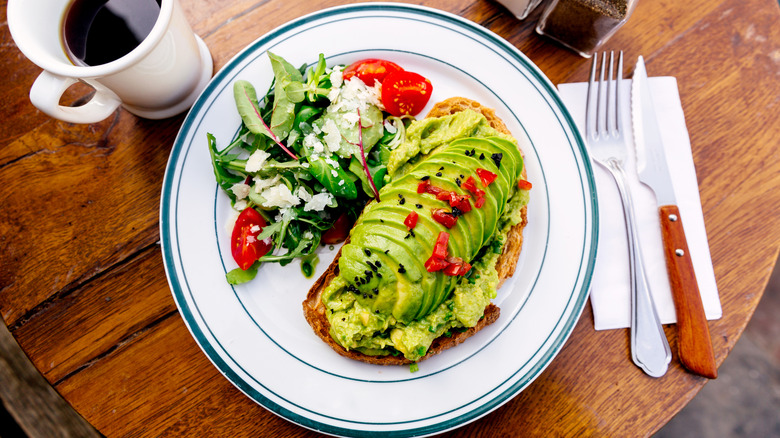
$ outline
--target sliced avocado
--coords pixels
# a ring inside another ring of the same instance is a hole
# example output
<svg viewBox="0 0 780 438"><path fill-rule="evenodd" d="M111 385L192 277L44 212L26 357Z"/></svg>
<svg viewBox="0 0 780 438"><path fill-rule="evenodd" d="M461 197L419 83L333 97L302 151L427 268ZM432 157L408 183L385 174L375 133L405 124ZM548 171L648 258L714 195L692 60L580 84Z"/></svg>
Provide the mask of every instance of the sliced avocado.
<svg viewBox="0 0 780 438"><path fill-rule="evenodd" d="M359 293L355 306L343 312L362 312L360 317L366 316L364 309L371 308L370 321L381 317L385 321L399 320L385 325L384 335L420 325L420 321L434 314L443 321L447 320L449 311L440 307L450 296L460 278L448 276L440 272L427 272L423 264L430 256L439 233L446 230L449 234L448 255L460 257L470 263L483 246L492 240L507 207L507 202L516 190L515 185L523 166L522 158L514 142L501 137L466 138L440 143L429 156L416 156L410 161L398 161L404 168L392 174L389 183L380 190L381 202L373 202L366 207L351 233L350 241L342 251L342 263L345 268L340 275L358 275L371 268L381 275L374 275L367 284L358 285ZM498 176L485 190L485 204L477 210L471 198L472 209L458 218L456 225L451 230L432 219L431 213L435 208L452 209L448 201L440 200L428 193L417 193L418 186L424 177L434 186L463 195L470 194L460 186L469 177L473 177L483 189L477 171L480 167ZM374 343L369 327L359 328L360 319L351 315L344 329L353 344L359 343L373 352L381 343ZM418 218L413 237L403 222L412 210L418 213ZM499 135L487 128L478 135ZM382 262L378 270L376 262Z"/></svg>

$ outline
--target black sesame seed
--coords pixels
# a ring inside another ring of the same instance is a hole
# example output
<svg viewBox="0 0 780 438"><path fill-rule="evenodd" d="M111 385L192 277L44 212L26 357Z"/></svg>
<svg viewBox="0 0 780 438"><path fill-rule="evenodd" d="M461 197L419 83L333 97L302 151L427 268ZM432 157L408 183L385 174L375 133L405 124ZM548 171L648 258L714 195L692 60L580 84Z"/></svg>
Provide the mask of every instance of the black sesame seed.
<svg viewBox="0 0 780 438"><path fill-rule="evenodd" d="M404 205L406 200L404 199L406 198L402 198L399 200L399 204L402 205Z"/></svg>
<svg viewBox="0 0 780 438"><path fill-rule="evenodd" d="M384 223L384 220L380 218L380 222L383 223Z"/></svg>
<svg viewBox="0 0 780 438"><path fill-rule="evenodd" d="M479 157L480 160L484 160L485 156L484 153L481 153Z"/></svg>
<svg viewBox="0 0 780 438"><path fill-rule="evenodd" d="M426 181L430 178L427 174L425 177L424 175L421 179L421 181Z"/></svg>
<svg viewBox="0 0 780 438"><path fill-rule="evenodd" d="M398 273L402 273L402 274L406 272L405 268L404 268L403 264L399 264Z"/></svg>
<svg viewBox="0 0 780 438"><path fill-rule="evenodd" d="M411 237L411 234L406 234L408 235L404 236L404 239L409 239L407 238Z"/></svg>
<svg viewBox="0 0 780 438"><path fill-rule="evenodd" d="M444 167L443 166L438 169L440 170L444 170Z"/></svg>
<svg viewBox="0 0 780 438"><path fill-rule="evenodd" d="M500 168L501 161L503 157L503 154L501 153L495 153L491 155L491 157L495 163L498 168Z"/></svg>
<svg viewBox="0 0 780 438"><path fill-rule="evenodd" d="M379 290L378 292L378 288L374 288L373 291L374 293L378 294Z"/></svg>
<svg viewBox="0 0 780 438"><path fill-rule="evenodd" d="M364 253L365 251L366 256L371 257L372 253L371 253L370 249L366 248L365 250L364 248Z"/></svg>
<svg viewBox="0 0 780 438"><path fill-rule="evenodd" d="M415 207L419 209L421 209L423 207L422 204L418 204L420 203L416 204L415 203Z"/></svg>
<svg viewBox="0 0 780 438"><path fill-rule="evenodd" d="M442 172L437 172L436 175L437 177L441 177L442 176Z"/></svg>
<svg viewBox="0 0 780 438"><path fill-rule="evenodd" d="M389 252L389 249L387 249L383 252L386 254L390 253Z"/></svg>
<svg viewBox="0 0 780 438"><path fill-rule="evenodd" d="M381 265L380 261L376 261L375 264L376 267L379 268L381 267Z"/></svg>
<svg viewBox="0 0 780 438"><path fill-rule="evenodd" d="M403 198L403 195L399 193L398 196L399 198Z"/></svg>
<svg viewBox="0 0 780 438"><path fill-rule="evenodd" d="M456 183L458 187L461 187L461 180L460 178L456 178L455 180L455 184Z"/></svg>
<svg viewBox="0 0 780 438"><path fill-rule="evenodd" d="M456 207L454 207L452 208L452 212L451 214L456 218L462 215L463 213L461 210Z"/></svg>

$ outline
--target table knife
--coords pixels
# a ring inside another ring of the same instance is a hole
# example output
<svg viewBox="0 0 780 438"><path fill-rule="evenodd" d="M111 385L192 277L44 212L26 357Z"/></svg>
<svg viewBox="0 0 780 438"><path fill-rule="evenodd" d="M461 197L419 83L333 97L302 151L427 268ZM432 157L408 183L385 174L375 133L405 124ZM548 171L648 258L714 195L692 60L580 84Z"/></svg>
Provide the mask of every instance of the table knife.
<svg viewBox="0 0 780 438"><path fill-rule="evenodd" d="M689 251L681 217L673 189L660 129L656 116L649 88L644 60L640 55L633 75L632 92L632 114L637 152L637 168L640 181L652 189L656 196L661 227L665 257L677 319L678 343L678 356L683 366L693 373L712 379L717 378L717 370L707 321Z"/></svg>

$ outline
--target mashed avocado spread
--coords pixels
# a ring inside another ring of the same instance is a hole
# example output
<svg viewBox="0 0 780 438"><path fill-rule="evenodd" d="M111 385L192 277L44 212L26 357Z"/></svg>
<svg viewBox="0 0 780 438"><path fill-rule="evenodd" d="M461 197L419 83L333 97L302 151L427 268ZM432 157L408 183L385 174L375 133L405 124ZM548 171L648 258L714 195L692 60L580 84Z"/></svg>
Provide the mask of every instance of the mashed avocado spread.
<svg viewBox="0 0 780 438"><path fill-rule="evenodd" d="M330 335L343 347L371 355L403 354L407 359L414 361L425 355L434 338L477 325L491 299L495 298L499 279L495 267L510 228L522 220L520 210L528 202L528 192L516 188L524 165L515 139L492 129L482 114L469 110L442 117L414 121L408 128L405 142L395 149L388 164L388 183L379 191L381 202L373 202L366 207L350 233L350 242L342 247L338 274L323 292L322 299L330 325ZM424 264L431 255L438 236L441 231L449 232L448 255L470 262L472 269L465 275L447 275L441 271L429 273ZM442 190L469 197L473 194L461 186L472 176L478 188L484 190L484 204L467 212L456 211L448 202L426 192L417 193L421 181ZM432 213L438 210L453 214L457 220L451 228L444 226ZM484 187L476 169L494 174L496 179ZM413 211L418 217L416 225L410 230L403 222Z"/></svg>

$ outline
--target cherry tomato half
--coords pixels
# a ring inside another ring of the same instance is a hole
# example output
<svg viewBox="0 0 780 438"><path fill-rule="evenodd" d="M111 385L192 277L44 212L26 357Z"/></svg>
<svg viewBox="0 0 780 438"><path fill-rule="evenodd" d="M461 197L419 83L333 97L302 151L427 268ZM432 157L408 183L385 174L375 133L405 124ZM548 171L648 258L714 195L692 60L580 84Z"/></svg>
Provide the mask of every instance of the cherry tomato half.
<svg viewBox="0 0 780 438"><path fill-rule="evenodd" d="M240 214L237 219L232 232L231 241L231 250L233 258L242 270L246 270L250 268L254 262L270 251L271 247L269 242L265 240L258 240L257 236L267 224L264 218L254 208L246 208Z"/></svg>
<svg viewBox="0 0 780 438"><path fill-rule="evenodd" d="M394 116L411 115L415 115L420 112L430 99L432 91L432 85L430 81L424 77L416 73L405 71L400 71L389 74L382 83L381 94L382 101L387 111Z"/></svg>
<svg viewBox="0 0 780 438"><path fill-rule="evenodd" d="M376 81L382 82L389 74L394 72L403 71L401 67L394 63L386 60L372 58L358 61L348 66L343 72L343 78L345 81L355 76L362 80L367 86L373 87Z"/></svg>
<svg viewBox="0 0 780 438"><path fill-rule="evenodd" d="M345 212L340 215L331 227L322 235L321 240L323 244L336 244L346 240L352 225L352 218Z"/></svg>

